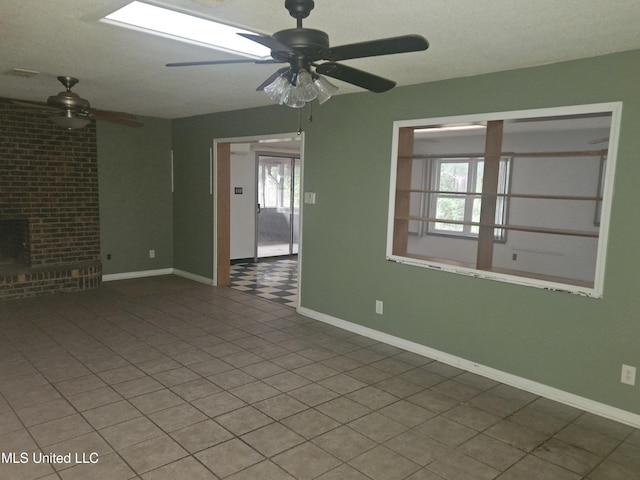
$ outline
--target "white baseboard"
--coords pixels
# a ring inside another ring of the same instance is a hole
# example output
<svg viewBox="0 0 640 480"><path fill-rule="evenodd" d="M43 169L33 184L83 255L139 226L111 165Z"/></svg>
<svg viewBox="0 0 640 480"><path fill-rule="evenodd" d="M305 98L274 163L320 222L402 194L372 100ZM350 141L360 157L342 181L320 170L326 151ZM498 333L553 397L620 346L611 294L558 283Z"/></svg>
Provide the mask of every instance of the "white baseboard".
<svg viewBox="0 0 640 480"><path fill-rule="evenodd" d="M303 307L298 307L298 313L314 319L343 329L441 362L526 391L541 396L633 427L640 428L640 415L614 407L521 377L486 366L413 342L363 326L334 317Z"/></svg>
<svg viewBox="0 0 640 480"><path fill-rule="evenodd" d="M173 268L168 268L166 269L161 269L141 271L112 274L102 275L102 281L105 282L121 280L140 278L156 276L169 275L173 273Z"/></svg>
<svg viewBox="0 0 640 480"><path fill-rule="evenodd" d="M198 275L185 271L177 269L173 269L172 272L175 275L191 280L211 286L215 285L214 284L214 279Z"/></svg>
<svg viewBox="0 0 640 480"><path fill-rule="evenodd" d="M132 279L168 275L174 275L208 285L214 285L213 279L198 275L178 269L171 268L162 269L130 272L114 274L103 275L102 280L105 282Z"/></svg>

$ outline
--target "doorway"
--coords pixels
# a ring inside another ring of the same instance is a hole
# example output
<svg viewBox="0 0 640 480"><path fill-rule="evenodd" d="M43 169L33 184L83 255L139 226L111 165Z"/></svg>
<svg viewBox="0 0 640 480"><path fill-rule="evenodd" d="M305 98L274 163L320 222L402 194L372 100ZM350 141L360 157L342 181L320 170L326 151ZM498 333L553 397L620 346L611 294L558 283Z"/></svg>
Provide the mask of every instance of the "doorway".
<svg viewBox="0 0 640 480"><path fill-rule="evenodd" d="M299 197L302 191L304 155L304 134L292 133L287 134L228 138L214 140L211 158L210 172L215 174L215 181L212 176L211 192L213 196L215 217L214 226L214 284L219 286L226 285L296 308L299 304L298 287L298 274L301 258L297 254L302 245L302 209L294 207L291 221L294 227L290 246L295 253L290 257L282 259L271 257L257 262L256 242L257 228L256 210L258 201L257 192L257 152L270 157L295 159L292 169L293 178L297 178L298 187L292 187L295 192L293 205L300 205ZM272 272L270 267L280 267L282 271Z"/></svg>
<svg viewBox="0 0 640 480"><path fill-rule="evenodd" d="M256 219L256 236L255 259L297 255L299 247L300 178L300 156L269 153L257 153L256 159L257 198Z"/></svg>

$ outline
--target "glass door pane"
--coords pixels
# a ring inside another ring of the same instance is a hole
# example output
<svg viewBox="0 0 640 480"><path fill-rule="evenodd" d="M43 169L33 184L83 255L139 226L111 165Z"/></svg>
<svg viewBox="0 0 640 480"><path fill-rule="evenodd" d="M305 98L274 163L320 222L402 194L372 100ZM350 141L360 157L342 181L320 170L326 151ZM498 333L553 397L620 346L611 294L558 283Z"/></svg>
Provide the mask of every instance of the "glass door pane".
<svg viewBox="0 0 640 480"><path fill-rule="evenodd" d="M298 159L283 157L259 155L257 163L258 194L257 219L257 258L276 256L289 255L297 253L298 243L298 212L299 186Z"/></svg>

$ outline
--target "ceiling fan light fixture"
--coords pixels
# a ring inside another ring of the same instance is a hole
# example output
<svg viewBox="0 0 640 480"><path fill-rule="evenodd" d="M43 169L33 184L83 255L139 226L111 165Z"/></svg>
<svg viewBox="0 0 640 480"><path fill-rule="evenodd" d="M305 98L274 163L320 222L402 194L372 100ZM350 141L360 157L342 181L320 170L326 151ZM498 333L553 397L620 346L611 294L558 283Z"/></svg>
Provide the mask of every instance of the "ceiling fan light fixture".
<svg viewBox="0 0 640 480"><path fill-rule="evenodd" d="M334 95L338 88L323 77L318 75L313 75L305 69L301 69L295 76L283 74L278 76L269 84L262 89L269 97L274 102L281 105L286 105L293 108L302 108L307 103L317 99L321 105L328 100Z"/></svg>
<svg viewBox="0 0 640 480"><path fill-rule="evenodd" d="M268 85L264 87L263 91L268 95L271 100L280 105L286 105L293 108L300 108L305 105L306 101L301 99L299 95L300 91L296 87L292 85L291 81L284 75L279 75L275 80Z"/></svg>
<svg viewBox="0 0 640 480"><path fill-rule="evenodd" d="M53 115L48 118L55 124L63 128L70 130L80 129L88 125L91 121L89 118L76 116L72 110L66 110L63 115Z"/></svg>

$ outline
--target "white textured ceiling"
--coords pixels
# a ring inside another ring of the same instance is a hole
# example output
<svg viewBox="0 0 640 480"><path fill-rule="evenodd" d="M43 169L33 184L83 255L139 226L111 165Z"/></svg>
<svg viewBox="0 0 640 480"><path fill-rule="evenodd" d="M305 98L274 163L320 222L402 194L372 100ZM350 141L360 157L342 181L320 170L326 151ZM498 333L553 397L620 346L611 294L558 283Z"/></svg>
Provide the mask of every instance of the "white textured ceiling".
<svg viewBox="0 0 640 480"><path fill-rule="evenodd" d="M0 0L0 96L41 101L63 89L54 77L68 74L81 79L74 91L90 101L93 107L164 118L173 118L266 105L270 103L266 95L254 89L280 65L236 65L166 68L167 62L237 58L227 54L101 23L96 19L125 4L127 0ZM304 22L305 27L323 30L329 34L331 46L411 33L425 35L431 45L428 51L348 61L344 63L396 81L400 86L569 60L640 48L640 0L634 0L370 0L316 0L315 8ZM284 8L284 0L168 0L161 3L267 34L295 26L295 21ZM42 72L30 79L6 74L14 68L30 69ZM357 92L358 88L336 81L342 93Z"/></svg>

